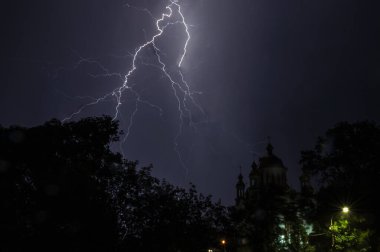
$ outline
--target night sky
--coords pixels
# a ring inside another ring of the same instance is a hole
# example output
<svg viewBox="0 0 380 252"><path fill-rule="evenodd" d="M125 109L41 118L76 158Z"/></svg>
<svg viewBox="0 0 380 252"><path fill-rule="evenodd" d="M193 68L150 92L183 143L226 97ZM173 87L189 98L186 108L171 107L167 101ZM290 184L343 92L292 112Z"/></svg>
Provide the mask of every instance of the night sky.
<svg viewBox="0 0 380 252"><path fill-rule="evenodd" d="M129 80L144 102L138 102L138 108L130 134L122 149L128 159L139 160L142 165L154 163L153 174L177 185L186 186L191 180L204 194L212 194L227 204L232 203L235 196L235 186L240 164L247 175L253 160L264 154L268 135L274 147L274 153L282 158L288 169L288 181L293 187L298 188L300 150L313 148L317 137L340 121L380 120L380 5L379 1L325 0L180 0L180 4L188 25L191 37L183 63L179 70L177 64L187 36L182 25L172 25L158 43L160 53L148 46L137 58L137 70ZM4 126L15 124L26 126L38 125L52 118L64 119L86 104L120 86L132 63L131 53L156 33L154 20L144 8L149 9L155 18L159 18L170 2L158 0L34 0L19 0L2 3L1 25L0 124ZM182 134L177 138L178 147L184 166L174 149L179 126L178 103L167 79L158 68L157 54L161 55L176 80L180 69L192 91L194 100L205 112L188 102L192 115L192 125L189 118L184 118ZM105 114L114 116L116 101L111 98L97 105L88 107L72 119ZM125 133L135 108L136 96L126 91L118 118ZM148 104L159 106L161 110Z"/></svg>

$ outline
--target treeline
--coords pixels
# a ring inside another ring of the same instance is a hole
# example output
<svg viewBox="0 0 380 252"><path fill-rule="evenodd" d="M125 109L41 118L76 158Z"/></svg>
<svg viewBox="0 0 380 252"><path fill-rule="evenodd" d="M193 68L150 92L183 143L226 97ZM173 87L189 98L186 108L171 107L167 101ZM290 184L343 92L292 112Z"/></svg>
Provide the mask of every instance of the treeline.
<svg viewBox="0 0 380 252"><path fill-rule="evenodd" d="M174 186L151 176L151 167L138 167L137 162L124 161L120 155L111 151L109 146L120 138L117 122L108 117L88 118L76 122L62 123L57 120L52 120L41 126L31 128L13 127L0 129L0 150L1 232L0 241L1 251L24 251L29 250L72 251L205 251L216 244L228 230L229 223L226 208L197 192L194 186L187 190Z"/></svg>
<svg viewBox="0 0 380 252"><path fill-rule="evenodd" d="M373 122L341 123L327 131L326 135L318 139L314 149L302 152L301 192L290 191L290 196L280 197L284 204L277 205L267 197L262 198L266 209L259 209L255 206L246 207L244 215L237 215L235 207L227 208L196 191L194 185L186 190L151 176L152 167L139 167L137 162L123 160L120 154L111 151L110 146L119 140L121 133L118 128L118 123L109 117L84 118L77 122L62 123L54 119L41 126L26 128L16 126L6 128L0 127L0 251L48 250L53 251L143 251L188 252L207 251L211 248L235 251L244 243L247 248L264 248L269 251L380 251L380 206L378 202L380 187L380 127ZM293 228L294 236L282 236L281 231ZM341 213L341 206L349 206L349 213ZM288 213L290 220L287 225L283 220L284 213ZM228 244L219 243L224 238Z"/></svg>

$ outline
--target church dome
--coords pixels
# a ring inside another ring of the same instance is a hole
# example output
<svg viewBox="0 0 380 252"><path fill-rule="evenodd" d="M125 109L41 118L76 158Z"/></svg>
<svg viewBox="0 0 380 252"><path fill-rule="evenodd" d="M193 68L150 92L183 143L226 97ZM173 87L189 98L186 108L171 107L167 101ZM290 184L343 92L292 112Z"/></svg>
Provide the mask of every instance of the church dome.
<svg viewBox="0 0 380 252"><path fill-rule="evenodd" d="M262 180L264 185L270 185L285 186L286 184L286 175L287 169L283 164L282 160L280 158L273 154L273 146L269 143L267 147L267 155L259 159L259 169L262 174Z"/></svg>
<svg viewBox="0 0 380 252"><path fill-rule="evenodd" d="M265 169L266 167L270 167L277 166L286 169L286 168L283 164L282 160L280 158L273 154L273 146L269 143L266 149L267 149L267 155L259 159L260 169Z"/></svg>
<svg viewBox="0 0 380 252"><path fill-rule="evenodd" d="M281 167L285 169L287 168L283 165L283 164L282 160L276 156L274 155L270 155L272 156L267 156L260 158L260 169L264 169L268 167L271 167L276 166Z"/></svg>

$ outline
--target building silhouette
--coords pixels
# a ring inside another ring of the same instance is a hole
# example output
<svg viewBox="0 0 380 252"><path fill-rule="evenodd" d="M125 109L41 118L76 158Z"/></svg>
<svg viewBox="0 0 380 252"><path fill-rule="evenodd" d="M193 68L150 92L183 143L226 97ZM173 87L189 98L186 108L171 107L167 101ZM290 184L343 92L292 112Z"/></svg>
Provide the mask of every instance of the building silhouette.
<svg viewBox="0 0 380 252"><path fill-rule="evenodd" d="M287 185L287 168L279 157L274 154L274 148L271 143L268 143L265 155L259 158L257 163L253 161L248 177L247 187L241 170L236 185L236 194L235 205L233 209L233 216L237 231L236 235L239 251L243 252L260 251L297 251L302 247L307 246L307 234L311 232L311 226L307 224L302 214L303 210L302 202L303 196L302 192L297 192ZM303 178L302 185L306 188L308 184L307 178Z"/></svg>

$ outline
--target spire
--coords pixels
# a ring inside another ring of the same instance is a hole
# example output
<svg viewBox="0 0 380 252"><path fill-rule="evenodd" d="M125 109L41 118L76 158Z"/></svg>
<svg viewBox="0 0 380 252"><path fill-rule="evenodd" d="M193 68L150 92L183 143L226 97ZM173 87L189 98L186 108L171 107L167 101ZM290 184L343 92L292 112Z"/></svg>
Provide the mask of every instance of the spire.
<svg viewBox="0 0 380 252"><path fill-rule="evenodd" d="M243 179L242 172L242 168L240 165L240 172L238 177L238 181L236 185L236 188L237 194L236 202L238 205L240 201L244 198L245 190L245 185Z"/></svg>
<svg viewBox="0 0 380 252"><path fill-rule="evenodd" d="M251 166L251 171L249 175L250 183L250 187L259 187L260 183L261 185L260 176L260 172L257 165L255 161L254 160Z"/></svg>
<svg viewBox="0 0 380 252"><path fill-rule="evenodd" d="M240 167L240 172L238 177L238 181L236 185L237 188L245 188L245 185L243 179L242 172L242 168L240 165L239 169Z"/></svg>
<svg viewBox="0 0 380 252"><path fill-rule="evenodd" d="M252 185L252 181L254 180L255 176L258 172L258 167L255 161L254 160L251 166L251 171L249 175L249 177L251 181L251 187Z"/></svg>
<svg viewBox="0 0 380 252"><path fill-rule="evenodd" d="M271 143L271 139L268 135L268 144L266 148L268 155L271 156L273 155L273 147Z"/></svg>

